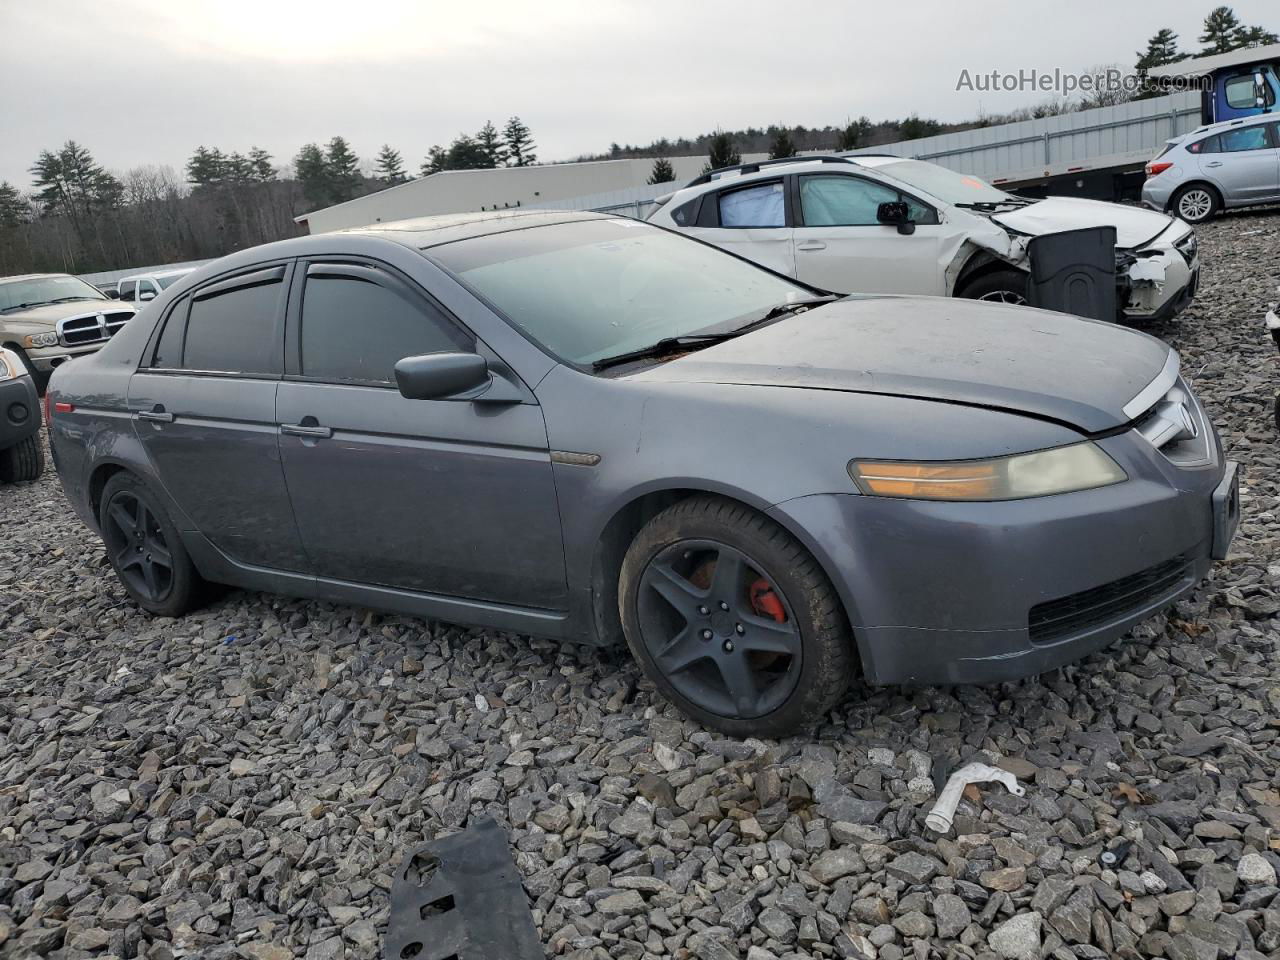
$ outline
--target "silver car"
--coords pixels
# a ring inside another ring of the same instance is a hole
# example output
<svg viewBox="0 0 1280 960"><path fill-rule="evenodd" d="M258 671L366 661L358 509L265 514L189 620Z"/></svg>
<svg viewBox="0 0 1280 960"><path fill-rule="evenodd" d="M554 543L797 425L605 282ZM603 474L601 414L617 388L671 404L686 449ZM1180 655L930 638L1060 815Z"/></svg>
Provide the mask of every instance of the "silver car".
<svg viewBox="0 0 1280 960"><path fill-rule="evenodd" d="M1170 140L1164 151L1147 165L1142 198L1145 205L1158 211L1173 213L1190 223L1202 223L1222 209L1280 201L1280 121L1273 113L1205 126L1183 137Z"/></svg>

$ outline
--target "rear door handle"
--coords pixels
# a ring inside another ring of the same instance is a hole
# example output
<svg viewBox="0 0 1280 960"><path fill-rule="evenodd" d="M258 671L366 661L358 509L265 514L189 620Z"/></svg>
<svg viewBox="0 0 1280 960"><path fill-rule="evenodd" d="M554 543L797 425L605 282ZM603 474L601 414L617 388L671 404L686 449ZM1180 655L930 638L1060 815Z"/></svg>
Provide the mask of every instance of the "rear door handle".
<svg viewBox="0 0 1280 960"><path fill-rule="evenodd" d="M281 424L280 428L281 434L310 438L331 438L333 429L325 426L304 424Z"/></svg>
<svg viewBox="0 0 1280 960"><path fill-rule="evenodd" d="M817 251L826 249L826 245L824 242L815 240L807 240L797 244L796 249L800 251Z"/></svg>
<svg viewBox="0 0 1280 960"><path fill-rule="evenodd" d="M157 404L150 410L139 411L137 415L139 419L153 422L166 423L171 423L175 419L173 414L165 411L163 405Z"/></svg>
<svg viewBox="0 0 1280 960"><path fill-rule="evenodd" d="M1211 161L1205 163L1204 166L1214 168L1222 166L1222 161Z"/></svg>

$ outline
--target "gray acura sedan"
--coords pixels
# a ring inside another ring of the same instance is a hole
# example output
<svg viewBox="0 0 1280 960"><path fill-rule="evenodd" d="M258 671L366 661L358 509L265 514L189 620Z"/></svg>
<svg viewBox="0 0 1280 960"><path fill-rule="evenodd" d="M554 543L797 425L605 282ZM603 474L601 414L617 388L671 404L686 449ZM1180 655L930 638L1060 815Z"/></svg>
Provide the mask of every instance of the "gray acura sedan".
<svg viewBox="0 0 1280 960"><path fill-rule="evenodd" d="M705 244L641 222L580 213L529 211L423 219L290 240L238 253L201 268L163 292L97 354L56 370L49 392L53 455L66 493L84 521L101 533L110 561L131 598L154 614L181 616L217 583L332 600L592 644L626 641L646 675L687 714L731 734L775 736L818 723L859 669L871 684L992 682L1048 670L1100 648L1192 587L1226 550L1237 521L1236 471L1165 343L1118 326L980 301L888 296L837 299Z"/></svg>

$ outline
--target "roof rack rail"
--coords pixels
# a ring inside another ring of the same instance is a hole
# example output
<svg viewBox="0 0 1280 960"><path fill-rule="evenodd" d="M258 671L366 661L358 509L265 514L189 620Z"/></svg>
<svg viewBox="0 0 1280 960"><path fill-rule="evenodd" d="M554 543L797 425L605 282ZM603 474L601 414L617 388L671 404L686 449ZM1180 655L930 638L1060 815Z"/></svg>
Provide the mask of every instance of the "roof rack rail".
<svg viewBox="0 0 1280 960"><path fill-rule="evenodd" d="M709 182L718 176L735 171L745 174L754 173L761 168L780 164L799 163L816 161L823 163L848 163L847 159L841 156L828 154L769 159L715 169L701 175L685 184L685 188L696 186Z"/></svg>

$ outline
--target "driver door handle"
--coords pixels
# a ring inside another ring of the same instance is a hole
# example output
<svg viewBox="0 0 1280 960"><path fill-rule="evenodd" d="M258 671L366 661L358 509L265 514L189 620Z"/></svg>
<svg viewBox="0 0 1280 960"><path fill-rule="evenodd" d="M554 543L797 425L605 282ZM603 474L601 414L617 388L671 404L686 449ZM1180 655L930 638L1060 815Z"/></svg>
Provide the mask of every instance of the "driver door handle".
<svg viewBox="0 0 1280 960"><path fill-rule="evenodd" d="M796 249L800 251L817 251L826 249L825 242L814 240L806 240L796 244Z"/></svg>
<svg viewBox="0 0 1280 960"><path fill-rule="evenodd" d="M308 424L281 424L280 428L281 434L310 438L330 438L333 432L331 427Z"/></svg>

